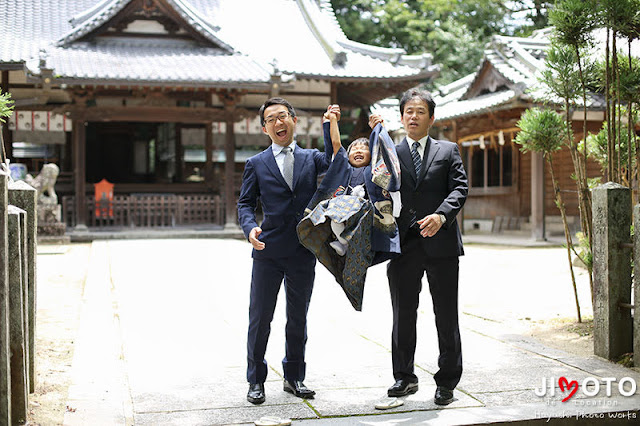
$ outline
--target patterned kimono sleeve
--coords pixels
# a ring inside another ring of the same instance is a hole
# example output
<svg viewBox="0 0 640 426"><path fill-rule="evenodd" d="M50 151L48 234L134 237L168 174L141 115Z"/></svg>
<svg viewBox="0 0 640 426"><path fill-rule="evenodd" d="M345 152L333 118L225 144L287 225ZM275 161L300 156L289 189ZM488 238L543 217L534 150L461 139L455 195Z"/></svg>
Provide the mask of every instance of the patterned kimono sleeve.
<svg viewBox="0 0 640 426"><path fill-rule="evenodd" d="M397 155L395 144L384 127L380 124L377 124L370 135L370 144L372 167L372 182L384 190L391 192L399 191L400 187L400 164Z"/></svg>

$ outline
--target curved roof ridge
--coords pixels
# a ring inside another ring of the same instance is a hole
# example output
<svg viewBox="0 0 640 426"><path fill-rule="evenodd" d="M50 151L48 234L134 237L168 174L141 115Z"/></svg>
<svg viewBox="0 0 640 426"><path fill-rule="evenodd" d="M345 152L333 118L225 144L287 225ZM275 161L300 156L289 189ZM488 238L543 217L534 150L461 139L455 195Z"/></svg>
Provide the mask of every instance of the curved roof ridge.
<svg viewBox="0 0 640 426"><path fill-rule="evenodd" d="M133 0L106 0L78 15L71 20L73 26L73 20L77 17L80 19L72 30L63 35L55 44L61 46L75 41L97 28L119 12L128 4Z"/></svg>
<svg viewBox="0 0 640 426"><path fill-rule="evenodd" d="M308 27L332 61L333 65L342 66L346 63L347 59L346 53L336 39L334 32L338 31L332 27L337 25L337 20L331 20L329 15L322 9L322 5L313 0L295 0ZM346 41L346 37L340 28L338 36L342 36Z"/></svg>
<svg viewBox="0 0 640 426"><path fill-rule="evenodd" d="M88 19L95 14L99 10L100 10L106 6L106 4L114 2L114 0L100 0L93 6L73 16L69 21L72 27L75 27Z"/></svg>
<svg viewBox="0 0 640 426"><path fill-rule="evenodd" d="M92 32L111 19L118 13L134 0L105 0L102 2L71 19L76 20L77 26L59 38L55 44L59 46L67 45ZM185 0L163 0L172 8L196 31L204 37L214 43L231 52L235 51L232 47L223 41L214 34L219 28L210 23L189 3Z"/></svg>
<svg viewBox="0 0 640 426"><path fill-rule="evenodd" d="M340 25L330 0L316 0L318 4L320 11L325 14L327 18L334 28L332 30L342 39L348 40L346 35Z"/></svg>
<svg viewBox="0 0 640 426"><path fill-rule="evenodd" d="M396 63L406 52L403 48L389 48L370 45L354 41L349 39L344 40L338 40L337 43L341 46L353 51L367 55L379 59L389 60Z"/></svg>

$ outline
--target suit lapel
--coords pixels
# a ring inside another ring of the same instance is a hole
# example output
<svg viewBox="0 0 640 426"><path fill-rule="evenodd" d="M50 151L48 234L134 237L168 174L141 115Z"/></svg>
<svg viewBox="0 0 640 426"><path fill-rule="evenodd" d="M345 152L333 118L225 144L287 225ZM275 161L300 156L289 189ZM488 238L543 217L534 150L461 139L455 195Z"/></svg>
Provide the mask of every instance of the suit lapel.
<svg viewBox="0 0 640 426"><path fill-rule="evenodd" d="M417 181L417 177L415 171L411 154L406 137L397 147L397 153L401 163L404 165L405 171L409 171L410 176L412 176L415 184Z"/></svg>
<svg viewBox="0 0 640 426"><path fill-rule="evenodd" d="M304 168L304 164L307 158L307 156L301 147L297 146L294 152L294 163L293 184L293 188L295 188Z"/></svg>
<svg viewBox="0 0 640 426"><path fill-rule="evenodd" d="M261 158L267 168L281 184L283 186L288 189L289 188L280 171L274 157L272 148L270 147L262 152ZM295 171L295 164L294 169ZM295 179L295 172L294 177Z"/></svg>
<svg viewBox="0 0 640 426"><path fill-rule="evenodd" d="M440 148L440 144L435 140L428 136L427 144L428 148L427 157L423 159L419 181L422 181L426 175L428 169L432 163L436 155Z"/></svg>

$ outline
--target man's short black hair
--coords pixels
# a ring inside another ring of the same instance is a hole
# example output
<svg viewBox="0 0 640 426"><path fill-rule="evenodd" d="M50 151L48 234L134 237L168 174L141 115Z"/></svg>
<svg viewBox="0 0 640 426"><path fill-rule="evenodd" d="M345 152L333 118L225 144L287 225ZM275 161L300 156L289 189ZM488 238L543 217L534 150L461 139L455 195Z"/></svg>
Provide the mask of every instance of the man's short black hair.
<svg viewBox="0 0 640 426"><path fill-rule="evenodd" d="M423 101L428 105L429 111L429 118L433 117L435 110L436 105L430 92L423 90L414 88L406 91L403 95L400 101L400 107L401 117L404 113L404 107L407 102L416 97Z"/></svg>
<svg viewBox="0 0 640 426"><path fill-rule="evenodd" d="M265 123L264 114L265 109L273 105L282 105L286 106L291 116L292 117L296 117L295 111L292 105L288 101L283 98L278 97L274 97L267 100L260 108L259 113L261 124L264 128Z"/></svg>

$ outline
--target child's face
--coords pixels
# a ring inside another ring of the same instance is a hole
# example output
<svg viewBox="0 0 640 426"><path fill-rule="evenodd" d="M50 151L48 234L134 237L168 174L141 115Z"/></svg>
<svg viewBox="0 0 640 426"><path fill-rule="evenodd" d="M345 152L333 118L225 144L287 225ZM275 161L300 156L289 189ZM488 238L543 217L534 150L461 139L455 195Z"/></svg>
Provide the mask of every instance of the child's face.
<svg viewBox="0 0 640 426"><path fill-rule="evenodd" d="M359 143L352 146L349 153L349 163L353 166L357 168L364 167L370 164L371 156L368 145L363 144Z"/></svg>

